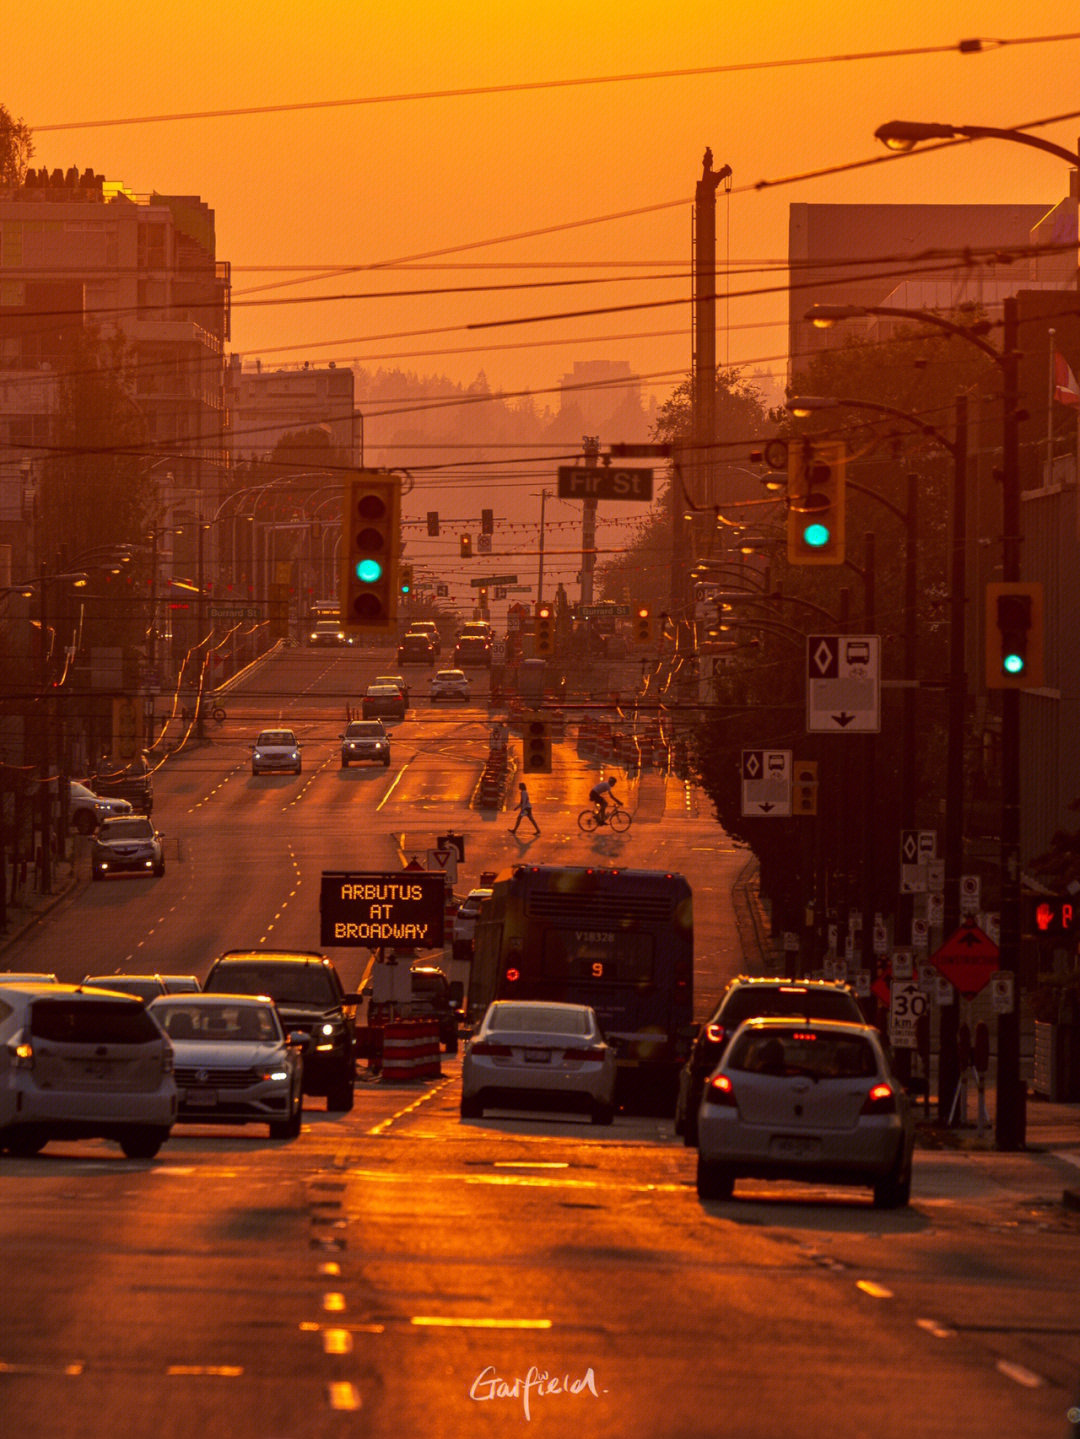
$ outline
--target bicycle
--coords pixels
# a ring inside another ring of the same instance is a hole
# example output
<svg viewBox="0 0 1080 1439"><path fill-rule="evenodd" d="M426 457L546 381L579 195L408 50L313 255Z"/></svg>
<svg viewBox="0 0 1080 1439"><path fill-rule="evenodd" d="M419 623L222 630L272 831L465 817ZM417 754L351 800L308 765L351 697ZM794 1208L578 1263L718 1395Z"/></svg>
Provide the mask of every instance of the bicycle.
<svg viewBox="0 0 1080 1439"><path fill-rule="evenodd" d="M631 827L632 815L620 805L616 803L604 817L594 808L585 809L578 815L578 824L581 831L587 834L593 833L599 828L606 825L615 833L624 833Z"/></svg>

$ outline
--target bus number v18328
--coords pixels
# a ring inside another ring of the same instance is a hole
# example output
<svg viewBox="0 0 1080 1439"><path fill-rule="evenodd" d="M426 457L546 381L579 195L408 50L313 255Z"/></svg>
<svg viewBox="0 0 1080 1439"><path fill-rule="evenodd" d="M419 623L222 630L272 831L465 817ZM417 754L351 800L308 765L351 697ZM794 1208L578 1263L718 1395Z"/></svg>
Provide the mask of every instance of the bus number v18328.
<svg viewBox="0 0 1080 1439"><path fill-rule="evenodd" d="M693 1036L693 934L691 889L683 875L658 871L523 865L497 877L479 913L469 987L469 1014L478 1019L492 999L539 999L592 1005L617 1056L621 1095L671 1101Z"/></svg>

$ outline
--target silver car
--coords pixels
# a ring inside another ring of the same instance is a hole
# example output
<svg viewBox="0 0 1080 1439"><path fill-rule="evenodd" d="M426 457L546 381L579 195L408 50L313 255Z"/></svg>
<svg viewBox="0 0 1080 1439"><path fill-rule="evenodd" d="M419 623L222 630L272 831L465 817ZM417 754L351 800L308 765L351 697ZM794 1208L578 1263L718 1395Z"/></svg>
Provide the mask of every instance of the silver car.
<svg viewBox="0 0 1080 1439"><path fill-rule="evenodd" d="M273 1001L262 996L197 993L170 995L152 1001L148 1011L168 1036L174 1050L179 1101L178 1122L209 1124L268 1123L271 1139L293 1139L299 1135L302 1121L303 1046L310 1042L307 1036L286 1037Z"/></svg>
<svg viewBox="0 0 1080 1439"><path fill-rule="evenodd" d="M445 669L436 672L430 683L430 700L433 705L439 700L455 700L467 702L471 699L471 691L470 682L462 669Z"/></svg>
<svg viewBox="0 0 1080 1439"><path fill-rule="evenodd" d="M607 1044L593 1009L586 1005L537 1001L495 1001L489 1006L475 1037L467 1045L463 1059L460 1110L462 1118L481 1117L485 1107L524 1109L585 1109L596 1124L608 1125L613 1122L616 1069L615 1051Z"/></svg>
<svg viewBox="0 0 1080 1439"><path fill-rule="evenodd" d="M91 834L103 820L116 816L125 816L133 813L133 806L127 799L99 796L82 783L73 781L69 788L69 813L71 825L81 834Z"/></svg>
<svg viewBox="0 0 1080 1439"><path fill-rule="evenodd" d="M371 762L388 767L391 760L391 749L389 737L381 720L355 720L349 722L341 738L341 767L346 770L352 763Z"/></svg>
<svg viewBox="0 0 1080 1439"><path fill-rule="evenodd" d="M172 1048L139 999L125 994L101 992L64 984L11 984L0 988L0 1147L18 1156L32 1156L54 1139L105 1138L117 1141L128 1158L152 1158L169 1135L178 1111Z"/></svg>
<svg viewBox="0 0 1080 1439"><path fill-rule="evenodd" d="M698 1116L697 1190L702 1199L729 1198L739 1176L871 1186L876 1207L888 1208L906 1205L910 1196L915 1119L909 1099L893 1073L877 1029L848 1022L774 1017L749 1019L740 1026L704 1089Z"/></svg>
<svg viewBox="0 0 1080 1439"><path fill-rule="evenodd" d="M102 822L93 840L91 854L91 877L94 882L119 873L151 874L158 877L165 873L163 837L155 828L149 817L143 814L110 818Z"/></svg>
<svg viewBox="0 0 1080 1439"><path fill-rule="evenodd" d="M291 771L299 775L302 771L301 746L294 732L289 729L271 729L260 732L252 750L252 775L259 775L265 772Z"/></svg>

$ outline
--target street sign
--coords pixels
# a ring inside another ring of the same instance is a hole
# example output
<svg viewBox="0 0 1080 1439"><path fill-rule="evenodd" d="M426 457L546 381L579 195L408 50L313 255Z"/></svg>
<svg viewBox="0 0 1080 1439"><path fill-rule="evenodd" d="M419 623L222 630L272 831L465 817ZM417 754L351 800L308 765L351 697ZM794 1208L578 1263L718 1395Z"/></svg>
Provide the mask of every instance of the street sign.
<svg viewBox="0 0 1080 1439"><path fill-rule="evenodd" d="M809 635L807 639L807 732L851 733L880 731L880 635Z"/></svg>
<svg viewBox="0 0 1080 1439"><path fill-rule="evenodd" d="M323 872L321 877L320 910L321 946L438 948L443 944L446 873L429 873L418 866L387 872Z"/></svg>
<svg viewBox="0 0 1080 1439"><path fill-rule="evenodd" d="M742 816L785 817L791 815L791 772L792 752L788 750L743 750L742 755Z"/></svg>
<svg viewBox="0 0 1080 1439"><path fill-rule="evenodd" d="M927 1012L928 999L915 980L899 981L894 979L891 989L889 1020L890 1039L894 1049L915 1049L917 1045L917 1021Z"/></svg>
<svg viewBox="0 0 1080 1439"><path fill-rule="evenodd" d="M476 547L477 553L491 553L492 549L492 534L482 533L477 538Z"/></svg>
<svg viewBox="0 0 1080 1439"><path fill-rule="evenodd" d="M962 917L977 915L981 907L981 879L979 875L961 875L959 890L959 909Z"/></svg>
<svg viewBox="0 0 1080 1439"><path fill-rule="evenodd" d="M653 496L653 470L649 468L625 468L586 466L558 466L558 497L566 499L602 499L628 501L651 501Z"/></svg>
<svg viewBox="0 0 1080 1439"><path fill-rule="evenodd" d="M610 447L610 453L613 458L646 458L659 457L666 458L671 457L673 450L672 442L655 442L653 443L612 443Z"/></svg>
<svg viewBox="0 0 1080 1439"><path fill-rule="evenodd" d="M1000 971L991 976L991 1001L993 1012L997 1014L1008 1014L1013 1012L1014 1006L1014 975L1009 971Z"/></svg>
<svg viewBox="0 0 1080 1439"><path fill-rule="evenodd" d="M426 851L427 870L436 873L442 873L451 886L457 881L457 866L458 858L456 849L449 848L445 849L435 848Z"/></svg>
<svg viewBox="0 0 1080 1439"><path fill-rule="evenodd" d="M618 618L629 617L631 613L630 604L615 604L579 605L574 607L574 618L579 619L602 618L611 617Z"/></svg>
<svg viewBox="0 0 1080 1439"><path fill-rule="evenodd" d="M519 577L515 574L509 574L470 579L470 586L477 589L498 586L509 586L517 584Z"/></svg>
<svg viewBox="0 0 1080 1439"><path fill-rule="evenodd" d="M973 998L987 985L999 967L999 946L972 921L968 921L959 927L930 958L939 970L965 998Z"/></svg>

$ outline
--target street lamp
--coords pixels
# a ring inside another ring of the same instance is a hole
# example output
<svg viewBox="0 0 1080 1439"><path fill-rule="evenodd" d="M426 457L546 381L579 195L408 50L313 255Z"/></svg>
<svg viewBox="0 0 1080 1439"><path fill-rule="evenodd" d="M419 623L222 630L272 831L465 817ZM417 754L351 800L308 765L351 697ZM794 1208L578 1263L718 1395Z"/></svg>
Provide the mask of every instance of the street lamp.
<svg viewBox="0 0 1080 1439"><path fill-rule="evenodd" d="M998 1015L998 1098L995 1128L997 1147L1006 1151L1023 1147L1026 1127L1025 1096L1019 1073L1019 1017L1018 1013L1021 923L1020 808L1020 690L1003 689L1001 718L1002 796L1000 851L1000 951L1002 967L1013 974L1016 999L1011 1013ZM931 311L885 306L812 305L805 317L820 328L850 317L894 316L932 325L975 346L995 364L1002 378L1002 580L1014 583L1020 581L1021 501L1020 497L1018 304L1014 295L1003 301L1002 344L1000 351L980 337L990 328L985 320L965 327ZM946 887L945 929L959 923L959 885Z"/></svg>
<svg viewBox="0 0 1080 1439"><path fill-rule="evenodd" d="M1080 155L1050 141L1016 129L978 126L956 126L946 124L892 121L878 127L873 134L891 150L902 153L911 152L919 142L938 139L976 139L989 138L1004 139L1042 150L1075 165L1080 163Z"/></svg>

